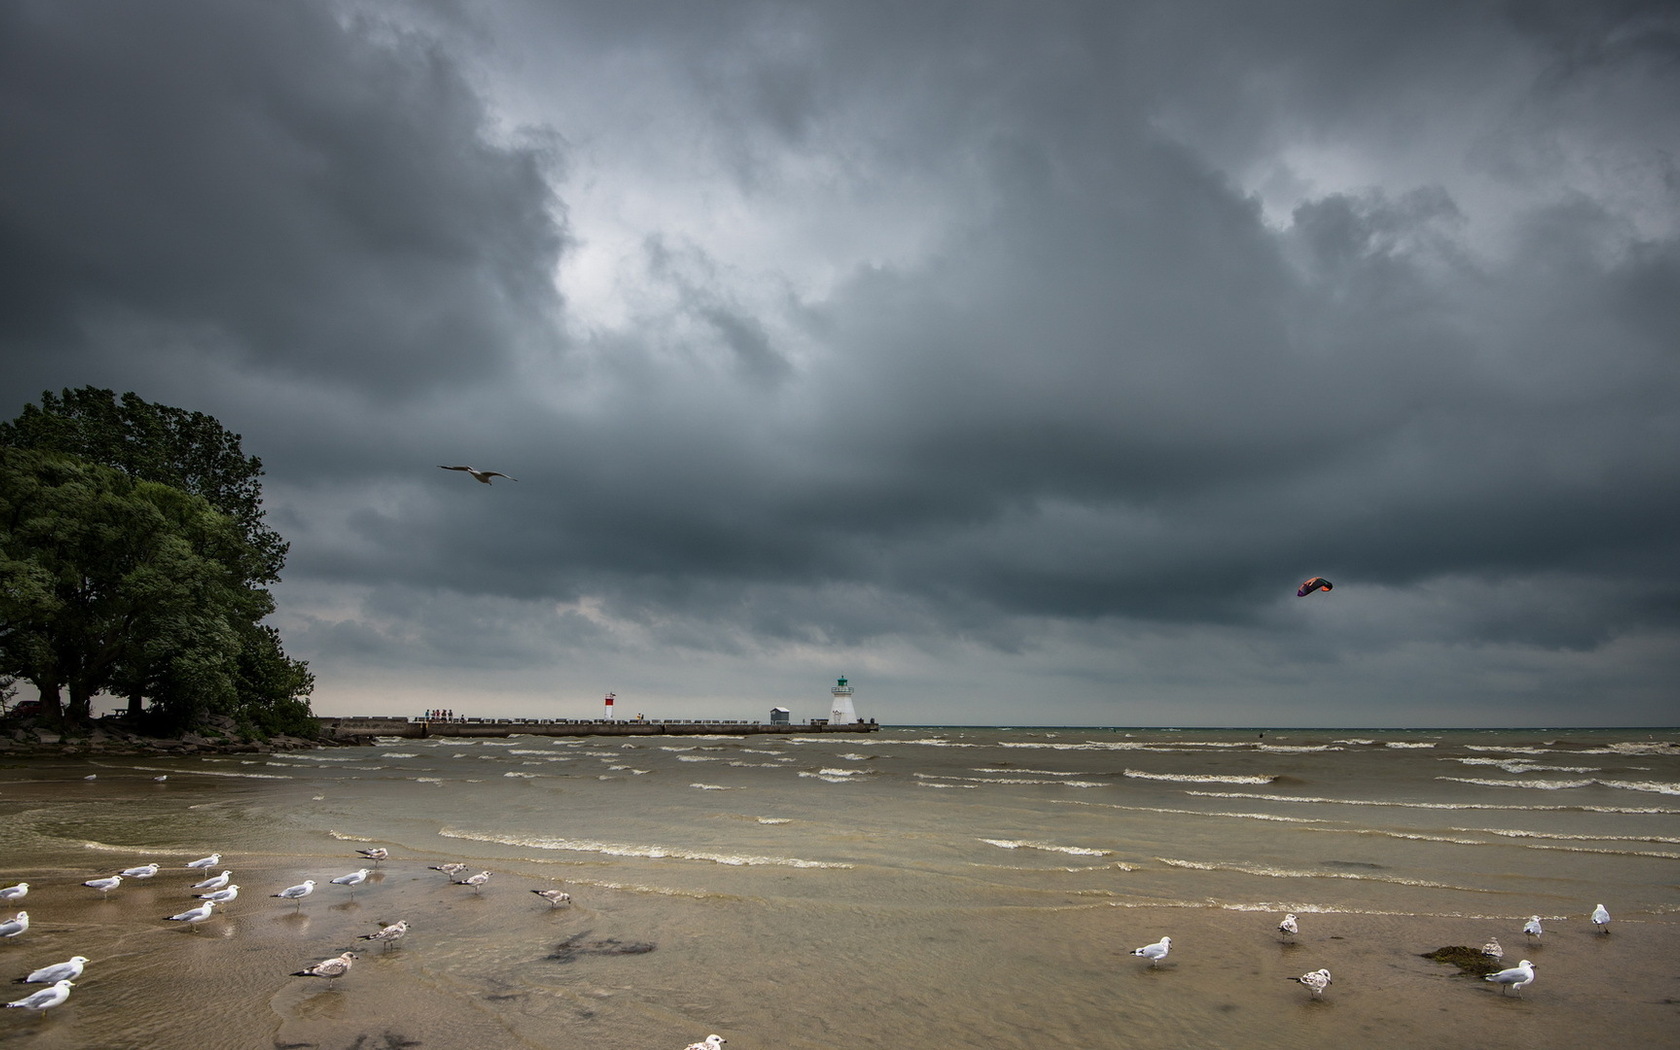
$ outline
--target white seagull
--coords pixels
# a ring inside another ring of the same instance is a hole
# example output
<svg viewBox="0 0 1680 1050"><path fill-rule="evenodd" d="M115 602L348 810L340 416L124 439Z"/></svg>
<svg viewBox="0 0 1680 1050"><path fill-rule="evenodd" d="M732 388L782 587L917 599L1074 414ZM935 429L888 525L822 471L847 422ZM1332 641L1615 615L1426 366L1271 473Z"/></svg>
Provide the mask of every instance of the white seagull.
<svg viewBox="0 0 1680 1050"><path fill-rule="evenodd" d="M716 1034L712 1034L707 1036L705 1040L690 1044L684 1050L717 1050L721 1045L727 1041L722 1037Z"/></svg>
<svg viewBox="0 0 1680 1050"><path fill-rule="evenodd" d="M1321 968L1298 977L1287 978L1285 979L1297 982L1311 989L1312 994L1315 998L1323 994L1324 989L1332 983L1331 974L1327 969Z"/></svg>
<svg viewBox="0 0 1680 1050"><path fill-rule="evenodd" d="M1481 951L1483 955L1496 960L1503 958L1504 952L1496 937L1492 937L1487 943L1482 946Z"/></svg>
<svg viewBox="0 0 1680 1050"><path fill-rule="evenodd" d="M331 982L347 973L358 956L352 952L346 951L336 957L324 960L303 970L293 972L291 976L304 976L325 978Z"/></svg>
<svg viewBox="0 0 1680 1050"><path fill-rule="evenodd" d="M214 853L209 856L192 861L186 864L184 868L191 869L198 869L202 870L214 867L220 863L222 854Z"/></svg>
<svg viewBox="0 0 1680 1050"><path fill-rule="evenodd" d="M232 875L231 870L224 870L218 875L204 880L193 885L190 889L203 889L213 891L221 890L229 884Z"/></svg>
<svg viewBox="0 0 1680 1050"><path fill-rule="evenodd" d="M1523 928L1523 932L1531 938L1535 938L1540 937L1543 933L1540 917L1537 915L1533 915L1528 919Z"/></svg>
<svg viewBox="0 0 1680 1050"><path fill-rule="evenodd" d="M451 466L439 465L441 469L445 469L468 472L476 479L482 483L491 484L491 479L495 477L501 477L517 481L517 479L498 471L490 470L479 470L470 466Z"/></svg>
<svg viewBox="0 0 1680 1050"><path fill-rule="evenodd" d="M157 874L160 869L158 864L153 863L130 868L120 871L121 876L139 879L151 878Z"/></svg>
<svg viewBox="0 0 1680 1050"><path fill-rule="evenodd" d="M122 878L119 874L108 877L103 877L85 881L83 885L100 890L103 896L121 884Z"/></svg>
<svg viewBox="0 0 1680 1050"><path fill-rule="evenodd" d="M1600 903L1595 908L1591 916L1591 920L1600 931L1608 933L1608 926L1611 920L1610 915L1604 905Z"/></svg>
<svg viewBox="0 0 1680 1050"><path fill-rule="evenodd" d="M29 884L26 882L21 882L13 886L0 888L0 900L10 901L20 899L26 896L29 890Z"/></svg>
<svg viewBox="0 0 1680 1050"><path fill-rule="evenodd" d="M48 988L36 992L22 999L6 1003L7 1008L21 1008L40 1011L62 1004L68 997L73 983L70 979L61 979Z"/></svg>
<svg viewBox="0 0 1680 1050"><path fill-rule="evenodd" d="M530 891L546 899L554 908L564 904L570 904L572 899L569 893L556 889L538 889Z"/></svg>
<svg viewBox="0 0 1680 1050"><path fill-rule="evenodd" d="M198 895L199 899L221 904L231 902L237 898L239 891L239 886L235 884L213 892Z"/></svg>
<svg viewBox="0 0 1680 1050"><path fill-rule="evenodd" d="M388 858L389 854L388 850L382 847L377 847L368 849L359 849L355 851L376 863Z"/></svg>
<svg viewBox="0 0 1680 1050"><path fill-rule="evenodd" d="M1152 967L1156 965L1160 960L1167 957L1171 947L1170 937L1164 936L1160 941L1134 950L1131 954L1149 959Z"/></svg>
<svg viewBox="0 0 1680 1050"><path fill-rule="evenodd" d="M360 939L383 942L387 947L404 936L410 927L405 919L398 922L384 926L375 933L360 935Z"/></svg>
<svg viewBox="0 0 1680 1050"><path fill-rule="evenodd" d="M356 871L330 879L332 884L350 887L353 897L354 888L365 881L371 869L363 868Z"/></svg>
<svg viewBox="0 0 1680 1050"><path fill-rule="evenodd" d="M1296 915L1293 913L1288 913L1278 926L1278 930L1288 938L1292 938L1299 932Z"/></svg>
<svg viewBox="0 0 1680 1050"><path fill-rule="evenodd" d="M1501 995L1508 988L1520 990L1535 980L1534 964L1524 958L1517 967L1503 970L1485 977L1486 981L1497 983L1501 986Z"/></svg>
<svg viewBox="0 0 1680 1050"><path fill-rule="evenodd" d="M77 955L64 962L37 969L24 978L17 979L12 983L38 983L51 984L61 980L73 980L81 975L88 958Z"/></svg>
<svg viewBox="0 0 1680 1050"><path fill-rule="evenodd" d="M314 880L305 880L303 883L289 887L271 896L283 899L291 900L301 908L301 899L312 893L315 885Z"/></svg>
<svg viewBox="0 0 1680 1050"><path fill-rule="evenodd" d="M472 886L476 892L480 892L482 887L492 875L489 871L482 871L465 879L455 880L455 884Z"/></svg>
<svg viewBox="0 0 1680 1050"><path fill-rule="evenodd" d="M26 931L29 926L28 912L20 910L12 919L0 923L0 937L8 938L17 936Z"/></svg>
<svg viewBox="0 0 1680 1050"><path fill-rule="evenodd" d="M204 904L181 913L165 917L169 920L184 922L190 925L199 923L211 917L215 906L215 901L206 901Z"/></svg>

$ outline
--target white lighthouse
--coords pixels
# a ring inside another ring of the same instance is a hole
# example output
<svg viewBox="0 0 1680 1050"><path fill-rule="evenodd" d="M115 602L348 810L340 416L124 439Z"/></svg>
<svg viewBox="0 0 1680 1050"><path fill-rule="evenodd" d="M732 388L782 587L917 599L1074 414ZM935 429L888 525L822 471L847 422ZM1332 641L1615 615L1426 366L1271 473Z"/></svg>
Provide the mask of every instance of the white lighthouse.
<svg viewBox="0 0 1680 1050"><path fill-rule="evenodd" d="M829 720L831 725L851 725L859 720L852 703L852 690L845 677L840 677L831 691L833 701Z"/></svg>

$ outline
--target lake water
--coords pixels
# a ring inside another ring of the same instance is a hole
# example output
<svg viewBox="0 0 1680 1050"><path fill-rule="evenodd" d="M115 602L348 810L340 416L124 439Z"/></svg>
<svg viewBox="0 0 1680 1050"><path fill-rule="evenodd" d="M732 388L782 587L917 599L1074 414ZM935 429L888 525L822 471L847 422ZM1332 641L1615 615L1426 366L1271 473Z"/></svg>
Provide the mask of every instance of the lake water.
<svg viewBox="0 0 1680 1050"><path fill-rule="evenodd" d="M0 885L27 881L28 932L0 943L4 979L80 954L92 959L67 1004L43 1014L0 1011L0 1048L680 1048L715 1031L735 1050L847 1047L1278 1048L1478 1045L1567 1048L1680 1046L1680 733L1670 730L1342 731L892 728L870 735L383 741L373 746L254 756L11 760L0 768ZM1492 937L1537 967L1536 983L1515 995L1419 955ZM193 904L186 860L219 850L241 896L193 928L163 919ZM336 984L288 974L348 948L363 954ZM102 896L80 882L151 860L163 870ZM326 881L364 865L354 850L375 845L392 853L355 892ZM493 873L478 892L428 866L449 861ZM1286 979L1323 966L1335 979L1322 1001ZM400 918L413 930L389 949L356 939ZM1155 968L1129 952L1166 934L1174 950ZM320 885L297 906L268 895L308 877ZM567 889L575 904L552 910L532 889ZM1286 910L1298 914L1302 931L1287 941L1275 929ZM1607 935L1586 919L1600 901L1615 917ZM1547 929L1537 944L1520 931L1532 913Z"/></svg>

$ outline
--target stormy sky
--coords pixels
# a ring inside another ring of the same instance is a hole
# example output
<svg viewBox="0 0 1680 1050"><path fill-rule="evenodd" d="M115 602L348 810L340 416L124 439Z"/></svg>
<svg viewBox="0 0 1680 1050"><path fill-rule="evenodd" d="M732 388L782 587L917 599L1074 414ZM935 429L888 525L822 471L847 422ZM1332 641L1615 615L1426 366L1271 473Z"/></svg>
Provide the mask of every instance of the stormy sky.
<svg viewBox="0 0 1680 1050"><path fill-rule="evenodd" d="M0 6L0 418L61 387L100 386L217 416L264 462L267 520L292 544L275 623L317 676L316 710L594 716L611 689L623 715L756 718L783 704L799 719L824 715L833 678L851 676L860 713L887 723L1333 726L1672 725L1680 706L1680 13L1666 1L867 0L414 0L13 0ZM488 487L438 464L470 464L515 476ZM1336 589L1297 599L1312 574Z"/></svg>

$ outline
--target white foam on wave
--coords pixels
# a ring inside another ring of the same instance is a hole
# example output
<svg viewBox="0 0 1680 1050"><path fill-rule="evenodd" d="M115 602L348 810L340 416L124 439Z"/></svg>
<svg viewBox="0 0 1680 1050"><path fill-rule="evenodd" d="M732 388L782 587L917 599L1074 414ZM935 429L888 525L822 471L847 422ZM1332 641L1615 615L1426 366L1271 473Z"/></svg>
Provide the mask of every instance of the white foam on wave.
<svg viewBox="0 0 1680 1050"><path fill-rule="evenodd" d="M1004 849L1024 849L1060 853L1081 856L1110 856L1113 851L1104 849L1072 846L1062 846L1030 840L1010 840L983 838L978 841Z"/></svg>
<svg viewBox="0 0 1680 1050"><path fill-rule="evenodd" d="M796 858L712 852L649 844L615 843L599 841L489 834L444 827L438 833L441 837L536 849L585 853L634 858L702 861L733 866L772 866L819 869L850 869L856 866L850 863L813 861Z"/></svg>
<svg viewBox="0 0 1680 1050"><path fill-rule="evenodd" d="M792 822L792 818L757 817L756 822L763 825L774 825L787 824Z"/></svg>
<svg viewBox="0 0 1680 1050"><path fill-rule="evenodd" d="M1457 890L1472 892L1489 892L1427 880L1364 873L1315 871L1303 869L1290 869L1259 865L1194 861L1157 857L1156 860L1170 867L1206 871L1225 871L1270 878L1311 879L1321 878L1377 882L1415 887Z"/></svg>
<svg viewBox="0 0 1680 1050"><path fill-rule="evenodd" d="M1087 776L1096 774L1077 772L1064 772L1047 770L983 767L978 767L973 771L978 773L999 774L1005 774L1062 777Z"/></svg>
<svg viewBox="0 0 1680 1050"><path fill-rule="evenodd" d="M1473 766L1491 766L1513 774L1532 772L1554 772L1587 773L1598 772L1601 767L1559 766L1533 763L1525 759L1507 759L1443 756L1440 761L1450 761Z"/></svg>
<svg viewBox="0 0 1680 1050"><path fill-rule="evenodd" d="M1255 749L1262 752L1281 753L1313 753L1335 751L1343 751L1343 747L1332 745L1288 745L1258 744Z"/></svg>
<svg viewBox="0 0 1680 1050"><path fill-rule="evenodd" d="M938 774L918 773L911 774L916 778L928 780L947 780L979 784L989 784L1019 786L1042 786L1049 785L1078 788L1097 788L1113 786L1105 782L1070 780L1037 779L1029 777L973 777Z"/></svg>
<svg viewBox="0 0 1680 1050"><path fill-rule="evenodd" d="M1114 803L1091 802L1080 800L1058 800L1055 804L1072 805L1111 809L1130 812L1155 813L1171 815L1184 815L1247 819L1284 823L1321 824L1329 822L1321 818L1292 817L1275 814L1197 810L1176 808L1139 806Z"/></svg>
<svg viewBox="0 0 1680 1050"><path fill-rule="evenodd" d="M1265 775L1183 774L1150 773L1126 768L1124 772L1125 777L1158 781L1194 783L1261 784L1272 783L1277 779L1275 775Z"/></svg>
<svg viewBox="0 0 1680 1050"><path fill-rule="evenodd" d="M281 774L268 774L252 772L230 772L201 769L181 769L175 768L138 765L131 767L137 771L154 772L164 772L171 775L191 775L212 776L228 778L264 779L297 779L293 776ZM378 769L381 767L350 767L355 768Z"/></svg>
<svg viewBox="0 0 1680 1050"><path fill-rule="evenodd" d="M1372 745L1376 743L1375 739L1357 738L1351 738L1332 741L1336 744L1348 746L1365 746Z"/></svg>
<svg viewBox="0 0 1680 1050"><path fill-rule="evenodd" d="M411 752L396 752L381 752L379 757L390 759L405 759L418 757L417 753Z"/></svg>
<svg viewBox="0 0 1680 1050"><path fill-rule="evenodd" d="M1390 741L1385 743L1385 747L1393 749L1424 749L1435 748L1438 744L1430 742Z"/></svg>
<svg viewBox="0 0 1680 1050"><path fill-rule="evenodd" d="M1621 807L1581 804L1559 805L1532 805L1454 802L1419 802L1297 796L1241 792L1223 792L1188 790L1184 794L1204 797L1237 798L1293 803L1322 804L1428 809L1435 810L1500 810L1546 812L1557 811L1639 815L1680 815L1680 809L1657 807Z"/></svg>
<svg viewBox="0 0 1680 1050"><path fill-rule="evenodd" d="M1637 835L1611 835L1569 834L1541 832L1521 829L1477 828L1454 827L1454 831L1485 834L1515 838L1532 838L1552 840L1601 842L1610 841L1644 842L1664 844L1680 844L1680 838L1665 836Z"/></svg>
<svg viewBox="0 0 1680 1050"><path fill-rule="evenodd" d="M916 787L935 789L958 789L975 790L982 785L975 783L963 783L937 782L924 779L918 779L913 782Z"/></svg>
<svg viewBox="0 0 1680 1050"><path fill-rule="evenodd" d="M1606 787L1670 795L1680 795L1680 784L1651 781L1629 781L1598 778L1563 780L1540 780L1536 779L1503 781L1478 778L1443 777L1435 779L1491 787L1511 787L1544 790L1563 790L1597 785Z"/></svg>

